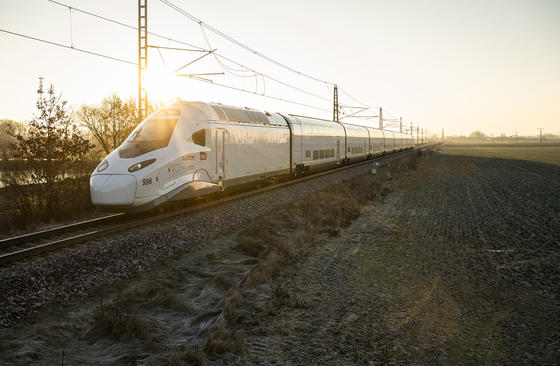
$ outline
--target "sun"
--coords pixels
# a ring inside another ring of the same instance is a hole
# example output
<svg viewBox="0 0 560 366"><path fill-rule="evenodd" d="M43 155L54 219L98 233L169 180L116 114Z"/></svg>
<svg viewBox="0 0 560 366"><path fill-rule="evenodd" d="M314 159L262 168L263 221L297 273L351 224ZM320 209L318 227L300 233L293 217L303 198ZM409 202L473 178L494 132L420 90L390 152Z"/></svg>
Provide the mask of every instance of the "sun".
<svg viewBox="0 0 560 366"><path fill-rule="evenodd" d="M166 102L174 100L181 97L185 94L185 82L179 77L174 75L173 73L162 66L155 65L148 68L145 74L144 83L149 99L155 102Z"/></svg>

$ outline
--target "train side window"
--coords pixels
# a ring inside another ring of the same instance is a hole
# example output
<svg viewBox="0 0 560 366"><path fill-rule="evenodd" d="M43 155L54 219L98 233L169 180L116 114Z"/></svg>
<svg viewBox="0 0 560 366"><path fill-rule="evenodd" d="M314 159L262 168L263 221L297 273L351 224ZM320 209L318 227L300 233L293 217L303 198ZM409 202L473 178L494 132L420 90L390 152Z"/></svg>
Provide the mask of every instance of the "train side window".
<svg viewBox="0 0 560 366"><path fill-rule="evenodd" d="M190 139L189 140L196 144L201 146L205 146L206 144L206 131L204 128L193 133Z"/></svg>
<svg viewBox="0 0 560 366"><path fill-rule="evenodd" d="M320 154L319 158L322 159L326 158L325 157L325 150L320 150Z"/></svg>
<svg viewBox="0 0 560 366"><path fill-rule="evenodd" d="M306 150L306 156L307 160L309 158L311 158L311 150Z"/></svg>
<svg viewBox="0 0 560 366"><path fill-rule="evenodd" d="M313 160L318 160L319 156L319 152L318 150L314 150L313 153Z"/></svg>

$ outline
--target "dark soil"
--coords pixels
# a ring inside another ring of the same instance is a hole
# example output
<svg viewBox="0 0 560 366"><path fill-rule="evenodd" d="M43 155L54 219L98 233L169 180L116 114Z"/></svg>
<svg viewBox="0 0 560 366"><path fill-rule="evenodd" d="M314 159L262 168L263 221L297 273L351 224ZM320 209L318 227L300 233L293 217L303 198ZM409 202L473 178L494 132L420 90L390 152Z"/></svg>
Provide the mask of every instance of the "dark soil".
<svg viewBox="0 0 560 366"><path fill-rule="evenodd" d="M408 178L393 187L394 191L383 200L378 199L369 204L359 218L335 239L322 238L308 258L284 270L275 283L285 292L284 298L300 299L256 315L258 327L239 325L246 331L247 355L243 360L248 363L341 365L388 364L558 365L560 358L560 246L560 167L521 161L446 155L444 150L427 160Z"/></svg>

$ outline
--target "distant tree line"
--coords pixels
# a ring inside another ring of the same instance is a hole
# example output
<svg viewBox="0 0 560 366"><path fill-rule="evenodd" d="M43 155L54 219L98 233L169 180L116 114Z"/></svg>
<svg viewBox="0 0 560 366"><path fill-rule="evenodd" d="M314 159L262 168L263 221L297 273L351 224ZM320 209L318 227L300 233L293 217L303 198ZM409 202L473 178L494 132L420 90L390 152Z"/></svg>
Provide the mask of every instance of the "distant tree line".
<svg viewBox="0 0 560 366"><path fill-rule="evenodd" d="M465 143L492 143L496 144L501 143L506 143L510 144L515 143L536 143L540 142L540 136L536 134L537 135L530 136L510 134L496 135L489 135L477 130L468 135L450 136L446 136L444 140L448 142ZM543 133L543 142L547 143L556 143L560 142L560 135L556 135L551 133Z"/></svg>

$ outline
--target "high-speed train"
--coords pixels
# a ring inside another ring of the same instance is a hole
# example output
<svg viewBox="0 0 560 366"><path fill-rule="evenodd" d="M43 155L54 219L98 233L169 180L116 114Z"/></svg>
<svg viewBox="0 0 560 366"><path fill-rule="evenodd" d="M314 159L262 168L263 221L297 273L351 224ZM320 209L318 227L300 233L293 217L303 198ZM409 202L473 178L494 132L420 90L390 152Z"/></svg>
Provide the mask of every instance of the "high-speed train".
<svg viewBox="0 0 560 366"><path fill-rule="evenodd" d="M219 104L200 102L178 102L154 113L139 124L121 146L111 153L97 166L90 179L90 191L93 204L105 210L130 212L147 210L168 201L191 198L226 189L233 186L286 175L297 176L313 171L325 170L341 164L365 160L373 157L415 147L413 138L409 135L350 124L293 115L257 111L253 109L232 107Z"/></svg>

